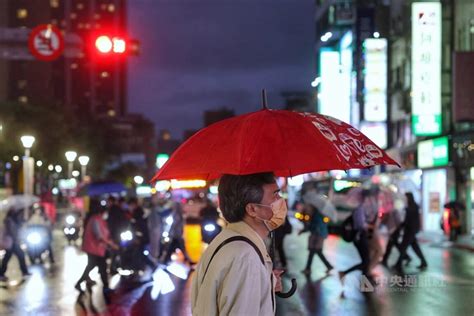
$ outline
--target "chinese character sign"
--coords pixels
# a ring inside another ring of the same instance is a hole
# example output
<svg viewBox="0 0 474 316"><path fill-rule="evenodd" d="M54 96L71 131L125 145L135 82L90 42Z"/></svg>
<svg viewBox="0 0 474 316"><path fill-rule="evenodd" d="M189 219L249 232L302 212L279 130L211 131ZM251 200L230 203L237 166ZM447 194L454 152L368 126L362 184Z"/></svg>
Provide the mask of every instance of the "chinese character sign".
<svg viewBox="0 0 474 316"><path fill-rule="evenodd" d="M442 126L441 121L441 4L438 2L416 2L412 4L412 121L414 134L418 136L427 135L440 135Z"/></svg>

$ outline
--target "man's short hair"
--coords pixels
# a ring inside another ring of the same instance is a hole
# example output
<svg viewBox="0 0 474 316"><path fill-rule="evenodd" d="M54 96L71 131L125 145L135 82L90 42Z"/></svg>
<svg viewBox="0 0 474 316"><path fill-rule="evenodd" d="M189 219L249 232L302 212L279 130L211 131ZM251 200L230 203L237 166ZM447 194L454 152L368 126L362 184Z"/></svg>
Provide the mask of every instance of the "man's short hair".
<svg viewBox="0 0 474 316"><path fill-rule="evenodd" d="M248 203L259 203L262 201L264 192L262 187L267 184L272 184L276 182L273 173L257 173L259 174L241 175L239 176L226 174L222 176L219 182L218 192L219 202L219 207L224 218L230 223L241 221L243 220L245 213L245 208Z"/></svg>

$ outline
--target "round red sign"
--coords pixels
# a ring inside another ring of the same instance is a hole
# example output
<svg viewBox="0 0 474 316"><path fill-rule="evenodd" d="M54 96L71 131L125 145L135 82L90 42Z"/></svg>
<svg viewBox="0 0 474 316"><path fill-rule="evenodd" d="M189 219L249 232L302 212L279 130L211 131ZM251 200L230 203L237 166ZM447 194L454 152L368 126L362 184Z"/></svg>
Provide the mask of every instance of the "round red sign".
<svg viewBox="0 0 474 316"><path fill-rule="evenodd" d="M40 60L47 61L51 61L59 57L62 53L64 49L64 42L63 37L60 30L56 27L49 24L44 24L38 26L31 31L28 42L29 48L33 56Z"/></svg>

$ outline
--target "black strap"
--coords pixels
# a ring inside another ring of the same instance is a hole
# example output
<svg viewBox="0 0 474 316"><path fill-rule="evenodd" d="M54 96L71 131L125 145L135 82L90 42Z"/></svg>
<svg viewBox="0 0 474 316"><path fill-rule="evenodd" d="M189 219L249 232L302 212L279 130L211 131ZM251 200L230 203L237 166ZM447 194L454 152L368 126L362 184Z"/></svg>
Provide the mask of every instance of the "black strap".
<svg viewBox="0 0 474 316"><path fill-rule="evenodd" d="M201 282L201 285L204 280L209 268L212 261L215 256L220 249L224 246L232 242L237 241L242 241L246 242L253 247L257 254L258 254L261 261L264 266L265 264L263 256L258 248L251 240L246 237L242 236L233 236L223 241L215 250L211 257L207 266Z"/></svg>

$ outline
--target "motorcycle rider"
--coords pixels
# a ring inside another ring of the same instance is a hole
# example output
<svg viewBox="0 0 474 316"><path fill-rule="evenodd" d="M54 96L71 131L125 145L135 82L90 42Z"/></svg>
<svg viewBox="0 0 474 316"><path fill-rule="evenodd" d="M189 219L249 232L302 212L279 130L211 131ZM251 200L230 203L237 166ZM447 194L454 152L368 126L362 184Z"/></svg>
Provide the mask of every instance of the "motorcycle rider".
<svg viewBox="0 0 474 316"><path fill-rule="evenodd" d="M148 232L147 221L143 214L145 214L143 209L140 205L136 197L130 198L128 203L129 207L129 211L132 216L131 221L132 225L132 229L136 238L136 244L139 257L143 258L144 262L154 271L157 265L146 255L144 253L149 242L150 241Z"/></svg>
<svg viewBox="0 0 474 316"><path fill-rule="evenodd" d="M40 227L46 231L47 231L48 240L47 241L47 247L50 263L53 264L55 263L54 256L52 248L52 231L53 227L51 222L44 212L44 208L40 207L34 207L31 215L26 223L28 227L37 226L35 227ZM40 258L40 259L42 263L42 259Z"/></svg>
<svg viewBox="0 0 474 316"><path fill-rule="evenodd" d="M120 234L128 228L129 222L124 211L120 207L117 200L114 196L109 196L107 203L107 216L106 223L107 221L108 230L110 233L110 237L115 244L119 245L121 241ZM111 274L115 274L117 266L116 267L117 256L118 254L114 251L112 251L111 255Z"/></svg>

